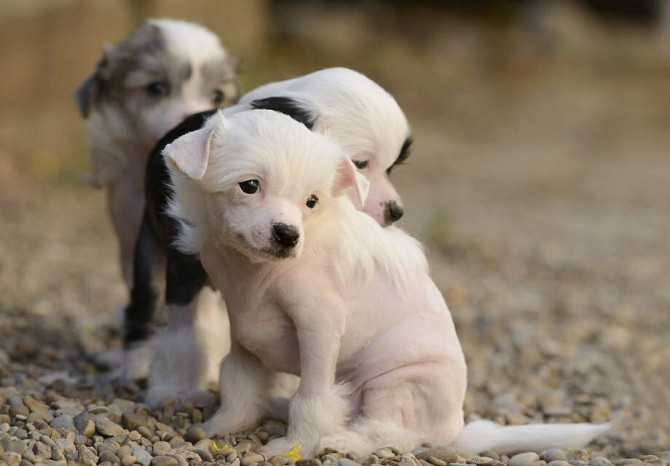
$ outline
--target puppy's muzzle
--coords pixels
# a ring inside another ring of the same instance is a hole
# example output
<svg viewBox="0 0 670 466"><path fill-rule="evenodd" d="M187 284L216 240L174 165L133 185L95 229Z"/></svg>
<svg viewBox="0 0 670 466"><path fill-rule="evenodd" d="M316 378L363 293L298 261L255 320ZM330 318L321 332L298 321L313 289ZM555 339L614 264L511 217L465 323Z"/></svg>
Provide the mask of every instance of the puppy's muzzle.
<svg viewBox="0 0 670 466"><path fill-rule="evenodd" d="M390 225L398 220L403 216L404 212L403 207L394 201L386 204L384 212L384 220L386 225Z"/></svg>
<svg viewBox="0 0 670 466"><path fill-rule="evenodd" d="M300 234L297 228L283 223L278 223L273 226L273 232L274 240L281 246L285 248L293 248L298 242Z"/></svg>

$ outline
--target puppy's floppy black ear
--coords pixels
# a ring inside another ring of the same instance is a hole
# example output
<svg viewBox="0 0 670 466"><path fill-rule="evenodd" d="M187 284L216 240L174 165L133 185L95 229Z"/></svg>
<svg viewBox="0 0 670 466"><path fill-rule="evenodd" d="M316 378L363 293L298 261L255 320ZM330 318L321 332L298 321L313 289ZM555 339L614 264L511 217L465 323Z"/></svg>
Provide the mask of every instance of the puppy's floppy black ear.
<svg viewBox="0 0 670 466"><path fill-rule="evenodd" d="M255 109L264 109L276 111L287 115L306 126L307 128L311 130L316 122L317 116L312 112L305 108L305 106L293 98L277 96L254 100L249 104Z"/></svg>
<svg viewBox="0 0 670 466"><path fill-rule="evenodd" d="M112 48L112 47L107 46L104 51L103 56L97 64L95 71L88 76L75 90L73 94L78 108L83 117L86 118L89 116L92 103L97 97L100 91L101 79L101 69L106 66L108 62L108 55Z"/></svg>
<svg viewBox="0 0 670 466"><path fill-rule="evenodd" d="M93 88L97 79L97 70L87 77L74 91L74 97L78 108L83 118L87 118L89 115L93 92Z"/></svg>
<svg viewBox="0 0 670 466"><path fill-rule="evenodd" d="M171 168L184 174L194 180L200 180L204 177L208 164L211 140L217 126L209 124L204 127L186 134L178 138L164 148L162 154L167 160Z"/></svg>

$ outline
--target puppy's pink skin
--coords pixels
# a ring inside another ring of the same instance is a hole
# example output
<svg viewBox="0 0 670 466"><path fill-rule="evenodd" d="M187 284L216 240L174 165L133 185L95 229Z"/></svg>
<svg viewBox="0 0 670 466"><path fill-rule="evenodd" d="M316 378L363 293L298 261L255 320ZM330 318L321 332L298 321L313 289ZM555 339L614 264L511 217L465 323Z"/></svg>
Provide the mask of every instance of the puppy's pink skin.
<svg viewBox="0 0 670 466"><path fill-rule="evenodd" d="M336 144L278 113L259 110L224 118L219 114L208 121L204 127L164 150L172 175L176 197L169 211L184 224L180 242L183 250L199 253L208 275L226 297L230 316L232 349L220 367L221 407L206 426L209 434L224 434L254 427L269 404L269 390L278 371L301 375L299 388L288 405L289 426L287 436L271 442L261 450L270 457L300 443L305 457L326 446L361 455L385 445L407 450L422 442L452 443L461 451L479 452L491 448L501 452L581 446L610 426L585 424L504 427L484 420L464 427L462 406L466 387L466 365L449 310L431 278L420 244L396 227L383 228L343 196L345 184L360 195L367 190L351 162ZM299 229L301 236L292 255L266 255L277 217ZM304 207L309 193L318 193L320 200L316 209ZM261 188L247 193L239 183L253 178ZM189 148L203 147L202 140L209 141L208 153L194 157ZM255 234L248 235L238 224L254 225ZM205 174L196 180L187 174ZM191 166L195 159L203 166Z"/></svg>
<svg viewBox="0 0 670 466"><path fill-rule="evenodd" d="M213 117L204 129L182 137L198 148L203 140L214 141L209 157L194 156L181 142L165 148L174 174L175 191L189 220L202 234L198 252L210 277L226 299L231 324L232 350L221 367L221 408L208 425L209 433L228 433L254 426L267 406L269 389L276 371L301 375L300 387L290 402L288 437L265 446L266 455L278 453L289 444L302 443L306 455L312 454L324 441L336 444L339 439L328 436L344 432L358 440L347 446L363 453L375 447L377 429L367 421L395 426L403 435L390 441L405 449L423 441L450 443L463 428L462 406L466 383L465 361L448 308L429 275L423 254L417 242L396 228L384 229L344 197L329 198L336 188L341 197L343 184L362 193L366 190L353 165L334 144L324 144L322 138L284 116L266 110L238 114L217 123ZM279 217L304 232L293 256L283 260L264 258L260 252L268 245L268 232ZM236 182L216 182L238 171L238 164L245 167L238 179L258 178L262 190L252 195L242 193ZM320 208L313 213L304 207L303 200L312 189L320 193ZM206 205L192 205L194 190L200 190ZM287 137L295 150L282 159ZM209 164L204 171L190 165L196 159ZM264 148L243 147L262 139ZM204 173L200 181L188 177L187 173ZM189 206L202 212L188 211Z"/></svg>

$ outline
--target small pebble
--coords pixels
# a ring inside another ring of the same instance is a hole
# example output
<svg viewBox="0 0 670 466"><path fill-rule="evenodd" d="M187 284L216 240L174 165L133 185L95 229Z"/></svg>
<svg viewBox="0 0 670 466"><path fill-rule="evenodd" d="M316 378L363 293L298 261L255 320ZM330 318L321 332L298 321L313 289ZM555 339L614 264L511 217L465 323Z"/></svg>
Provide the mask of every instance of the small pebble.
<svg viewBox="0 0 670 466"><path fill-rule="evenodd" d="M100 453L99 458L100 461L107 461L111 463L120 463L120 460L118 456L114 454L111 450L105 450Z"/></svg>
<svg viewBox="0 0 670 466"><path fill-rule="evenodd" d="M508 466L529 466L539 460L539 454L532 452L526 452L528 453L523 453L512 456L508 462Z"/></svg>
<svg viewBox="0 0 670 466"><path fill-rule="evenodd" d="M136 462L144 466L149 466L152 461L152 456L143 448L134 448L132 455L136 458Z"/></svg>
<svg viewBox="0 0 670 466"><path fill-rule="evenodd" d="M440 447L438 448L431 448L424 451L415 455L420 460L428 461L428 457L433 457L442 461L449 464L450 463L456 462L457 455L454 449L450 447Z"/></svg>
<svg viewBox="0 0 670 466"><path fill-rule="evenodd" d="M178 460L170 456L156 456L151 460L150 465L153 466L179 466Z"/></svg>
<svg viewBox="0 0 670 466"><path fill-rule="evenodd" d="M263 456L256 453L255 453L249 452L251 453L246 453L240 462L242 466L247 466L254 463L260 463L264 461L264 457Z"/></svg>
<svg viewBox="0 0 670 466"><path fill-rule="evenodd" d="M53 428L64 428L68 429L74 427L74 424L72 416L66 415L62 415L55 418L49 425Z"/></svg>
<svg viewBox="0 0 670 466"><path fill-rule="evenodd" d="M206 438L206 433L202 428L198 427L190 427L184 436L184 440L188 441L195 445L199 441Z"/></svg>
<svg viewBox="0 0 670 466"><path fill-rule="evenodd" d="M30 412L29 408L24 405L22 403L20 404L15 404L10 406L9 409L9 414L11 417L15 417L19 415L28 417L27 416L31 413Z"/></svg>
<svg viewBox="0 0 670 466"><path fill-rule="evenodd" d="M103 417L100 417L95 420L95 425L97 432L104 436L111 437L122 434L123 433L123 429L120 425L113 422L107 418Z"/></svg>
<svg viewBox="0 0 670 466"><path fill-rule="evenodd" d="M170 451L171 451L172 447L171 446L168 442L162 441L160 441L153 444L153 448L154 456L159 456L164 455Z"/></svg>
<svg viewBox="0 0 670 466"><path fill-rule="evenodd" d="M360 466L360 463L357 462L353 460L346 458L340 458L338 461L339 466ZM316 465L307 465L310 466L318 466ZM297 463L295 464L298 466Z"/></svg>
<svg viewBox="0 0 670 466"><path fill-rule="evenodd" d="M612 464L610 460L604 457L596 457L589 460L589 466L612 466Z"/></svg>
<svg viewBox="0 0 670 466"><path fill-rule="evenodd" d="M203 461L210 462L214 462L214 460L213 456L209 450L205 449L199 449L193 451L200 456Z"/></svg>
<svg viewBox="0 0 670 466"><path fill-rule="evenodd" d="M488 465L492 464L495 460L492 458L484 456L474 456L466 460L466 463L470 464L479 465Z"/></svg>
<svg viewBox="0 0 670 466"><path fill-rule="evenodd" d="M550 449L545 451L540 454L540 458L548 462L548 463L553 461L560 460L566 460L567 456L563 450L556 448Z"/></svg>
<svg viewBox="0 0 670 466"><path fill-rule="evenodd" d="M425 460L429 463L435 466L447 466L447 463L444 461L437 458L433 456L427 456L429 457Z"/></svg>
<svg viewBox="0 0 670 466"><path fill-rule="evenodd" d="M571 464L564 460L555 460L548 463L548 466L571 466L569 465Z"/></svg>

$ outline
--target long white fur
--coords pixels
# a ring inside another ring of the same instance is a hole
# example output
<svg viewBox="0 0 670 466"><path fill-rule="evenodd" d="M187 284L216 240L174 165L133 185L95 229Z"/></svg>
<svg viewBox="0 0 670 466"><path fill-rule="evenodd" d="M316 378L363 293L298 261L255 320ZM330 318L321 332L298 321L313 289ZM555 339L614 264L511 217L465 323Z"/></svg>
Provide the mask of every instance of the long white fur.
<svg viewBox="0 0 670 466"><path fill-rule="evenodd" d="M269 457L301 442L305 457L326 446L364 454L386 444L405 450L421 442L450 443L473 454L487 448L504 453L518 450L581 445L609 427L594 425L552 425L504 427L482 421L464 427L462 407L466 383L466 365L447 306L429 275L424 255L417 242L399 229L384 229L358 210L339 189L344 171L355 172L352 164L333 141L310 132L287 117L263 110L213 118L201 130L182 137L195 148L211 138L207 156L195 157L206 165L202 179L192 179L179 168L191 154L182 143L165 149L176 195L170 212L189 226L183 235L183 246L201 254L205 270L227 297L234 348L221 367L221 408L206 425L209 434L224 434L254 426L269 400L269 387L277 370L301 374L300 387L289 403L289 427L287 436L270 442L262 451ZM263 248L272 242L272 227L278 219L298 229L301 235L293 253L284 260L262 255ZM242 194L236 183L257 178L262 189L252 195ZM312 192L319 194L320 202L313 211L304 207L304 199ZM358 189L356 177L348 177L351 189Z"/></svg>

